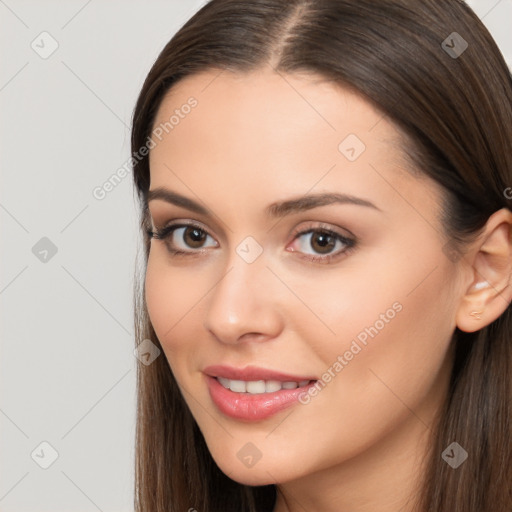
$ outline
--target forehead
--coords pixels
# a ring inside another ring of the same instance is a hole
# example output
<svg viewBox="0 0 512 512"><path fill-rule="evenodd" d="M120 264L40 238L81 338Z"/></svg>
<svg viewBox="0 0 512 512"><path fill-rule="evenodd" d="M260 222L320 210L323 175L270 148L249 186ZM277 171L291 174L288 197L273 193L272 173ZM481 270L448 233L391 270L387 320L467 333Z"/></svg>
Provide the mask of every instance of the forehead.
<svg viewBox="0 0 512 512"><path fill-rule="evenodd" d="M384 115L360 95L311 73L287 75L263 68L249 73L235 73L225 70L211 70L186 77L172 87L162 101L156 116L154 126L164 125L174 116L173 126L169 133L170 137L180 134L186 135L186 126L194 122L180 123L189 115L208 127L216 126L219 134L232 133L241 125L261 136L268 133L269 139L282 143L286 135L296 135L306 127L310 137L331 135L342 136L345 132L354 133L374 142L382 138L397 137L397 133L393 126L384 119ZM189 110L187 103L193 99L197 105ZM244 131L236 138L242 138L248 131ZM201 129L200 125L195 123L194 129ZM210 133L209 139L217 134ZM178 124L182 125L178 131Z"/></svg>
<svg viewBox="0 0 512 512"><path fill-rule="evenodd" d="M211 70L187 77L174 85L164 98L158 110L153 127L155 145L150 152L150 188L168 187L180 193L205 197L227 188L232 194L219 193L219 201L235 210L241 208L241 198L260 197L266 203L293 195L304 194L313 188L368 196L374 193L390 201L396 200L397 187L393 183L398 179L414 188L401 147L400 132L380 111L358 94L311 74L284 75L270 70L261 70L248 73L234 73L224 70ZM425 186L415 178L416 186Z"/></svg>
<svg viewBox="0 0 512 512"><path fill-rule="evenodd" d="M195 139L197 152L216 148L231 149L230 154L237 149L249 158L254 156L265 157L259 150L262 146L268 151L277 150L274 154L286 152L299 153L299 143L306 149L313 145L318 145L316 153L320 159L322 152L327 155L339 153L339 143L352 134L359 138L367 149L390 142L398 142L399 136L396 130L377 109L359 95L314 75L308 74L285 75L265 69L248 73L235 73L224 70L211 70L193 75L181 80L170 89L160 104L152 130L160 130L157 146L150 156L155 157L165 149L172 148L176 157L180 150L180 146ZM400 156L400 151L394 151L394 157Z"/></svg>

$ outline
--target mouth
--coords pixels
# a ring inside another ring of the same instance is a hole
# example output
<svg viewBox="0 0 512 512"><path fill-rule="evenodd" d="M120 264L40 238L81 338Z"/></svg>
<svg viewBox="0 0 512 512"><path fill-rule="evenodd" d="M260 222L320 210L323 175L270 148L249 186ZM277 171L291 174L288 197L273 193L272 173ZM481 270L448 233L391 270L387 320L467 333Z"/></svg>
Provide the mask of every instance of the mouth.
<svg viewBox="0 0 512 512"><path fill-rule="evenodd" d="M301 395L317 382L317 379L306 376L300 377L255 367L248 367L241 369L223 366L207 367L204 371L206 382L212 401L220 412L231 418L244 421L258 421L263 420L295 404L299 403Z"/></svg>

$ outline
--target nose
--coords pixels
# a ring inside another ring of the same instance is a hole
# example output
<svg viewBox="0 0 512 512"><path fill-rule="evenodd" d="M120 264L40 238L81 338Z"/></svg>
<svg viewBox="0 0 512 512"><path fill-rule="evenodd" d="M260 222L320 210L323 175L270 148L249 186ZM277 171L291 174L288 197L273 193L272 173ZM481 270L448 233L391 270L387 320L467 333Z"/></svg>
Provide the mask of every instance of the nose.
<svg viewBox="0 0 512 512"><path fill-rule="evenodd" d="M263 256L251 263L247 263L236 254L230 260L226 271L214 287L211 293L203 326L220 342L228 344L236 344L242 341L263 341L277 337L281 331L283 326L282 308L279 303L280 292L277 288L279 282L267 267Z"/></svg>

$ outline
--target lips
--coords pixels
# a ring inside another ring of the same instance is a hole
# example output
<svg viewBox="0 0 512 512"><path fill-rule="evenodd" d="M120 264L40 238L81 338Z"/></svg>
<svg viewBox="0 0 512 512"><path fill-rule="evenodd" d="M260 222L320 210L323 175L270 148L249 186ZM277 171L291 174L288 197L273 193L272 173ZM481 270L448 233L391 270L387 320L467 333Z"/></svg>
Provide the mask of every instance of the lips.
<svg viewBox="0 0 512 512"><path fill-rule="evenodd" d="M294 375L251 366L240 369L232 367L218 365L205 368L203 372L211 399L221 413L234 419L246 421L258 421L263 420L299 402L299 397L315 384L318 379L307 375ZM243 388L245 383L260 385L264 381L266 385L287 384L298 383L292 389L284 386L277 390L272 385L269 392L256 389L236 391L225 387L227 381Z"/></svg>
<svg viewBox="0 0 512 512"><path fill-rule="evenodd" d="M253 381L257 381L262 380L269 381L271 380L283 382L300 382L305 381L318 380L317 377L309 375L304 375L290 374L249 365L242 369L223 365L215 365L206 367L203 371L206 375L213 377L221 377L232 380Z"/></svg>

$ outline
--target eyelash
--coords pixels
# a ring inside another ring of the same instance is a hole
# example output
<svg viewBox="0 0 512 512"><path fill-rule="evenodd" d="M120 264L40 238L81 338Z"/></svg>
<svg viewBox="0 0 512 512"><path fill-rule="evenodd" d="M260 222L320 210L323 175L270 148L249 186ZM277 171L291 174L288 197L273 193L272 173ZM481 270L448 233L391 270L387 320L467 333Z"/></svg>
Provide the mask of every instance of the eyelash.
<svg viewBox="0 0 512 512"><path fill-rule="evenodd" d="M345 236L320 223L320 225L303 230L297 230L293 232L293 242L301 236L312 233L322 233L333 237L344 244L345 248L333 254L329 254L322 256L305 255L297 251L291 251L301 254L300 258L317 263L328 263L348 254L355 249L357 241L355 237L351 238ZM169 239L171 234L177 229L185 227L193 227L211 237L207 230L203 229L199 224L182 222L168 225L160 229L155 229L155 231L148 229L147 234L152 238L165 241ZM207 251L204 249L185 251L173 248L167 243L169 252L174 256L185 256L192 257L197 256Z"/></svg>

